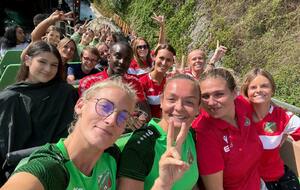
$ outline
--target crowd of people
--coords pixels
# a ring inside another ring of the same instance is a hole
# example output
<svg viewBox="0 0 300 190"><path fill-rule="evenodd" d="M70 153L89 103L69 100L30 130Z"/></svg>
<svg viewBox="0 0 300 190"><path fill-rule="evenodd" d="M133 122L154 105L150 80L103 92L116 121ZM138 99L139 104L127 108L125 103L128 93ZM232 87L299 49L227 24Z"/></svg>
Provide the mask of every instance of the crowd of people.
<svg viewBox="0 0 300 190"><path fill-rule="evenodd" d="M0 163L2 167L0 174L1 189L118 189L122 190L141 189L176 189L237 190L300 190L298 177L285 165L280 157L279 148L289 134L295 141L300 139L300 117L272 103L271 99L276 89L275 81L269 72L261 68L254 68L246 74L240 88L233 73L230 69L215 67L215 63L221 60L227 51L226 47L218 44L210 60L202 49L191 50L187 56L187 67L178 67L175 48L166 40L164 16L153 15L154 20L160 26L158 44L152 49L145 37L133 36L124 41L106 25L94 29L90 28L88 22L74 25L74 34L69 38L63 35L60 29L55 26L55 22L72 20L72 13L57 11L35 23L35 28L31 34L31 43L24 42L25 34L20 26L8 27L0 45L0 57L9 49L23 50L21 57L22 62L17 77L17 82L0 92ZM17 165L9 165L7 154L24 150L37 146L33 153L26 157ZM121 148L115 144L126 133L130 135Z"/></svg>

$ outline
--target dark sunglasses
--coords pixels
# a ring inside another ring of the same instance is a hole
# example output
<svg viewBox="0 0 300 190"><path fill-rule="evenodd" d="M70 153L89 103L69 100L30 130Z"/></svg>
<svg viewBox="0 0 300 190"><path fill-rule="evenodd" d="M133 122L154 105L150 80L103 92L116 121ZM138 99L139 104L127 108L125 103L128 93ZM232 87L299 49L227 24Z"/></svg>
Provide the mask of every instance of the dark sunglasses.
<svg viewBox="0 0 300 190"><path fill-rule="evenodd" d="M106 118L110 116L113 112L117 112L117 118L116 122L118 127L122 127L123 126L125 127L126 122L128 119L130 115L128 111L124 110L120 111L116 111L114 103L104 98L100 98L102 99L97 99L97 101L95 105L95 110L97 114L101 117L102 117Z"/></svg>
<svg viewBox="0 0 300 190"><path fill-rule="evenodd" d="M137 49L148 49L148 46L146 45L141 45L137 46Z"/></svg>

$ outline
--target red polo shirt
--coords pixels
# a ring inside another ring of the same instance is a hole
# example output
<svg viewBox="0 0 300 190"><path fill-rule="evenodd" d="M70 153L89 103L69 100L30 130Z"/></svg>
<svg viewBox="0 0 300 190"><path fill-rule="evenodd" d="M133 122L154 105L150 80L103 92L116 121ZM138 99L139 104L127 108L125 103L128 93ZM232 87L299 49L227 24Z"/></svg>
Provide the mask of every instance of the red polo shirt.
<svg viewBox="0 0 300 190"><path fill-rule="evenodd" d="M238 129L223 120L213 118L204 112L200 115L201 119L197 120L196 127L196 144L199 173L202 175L206 175L213 174L220 171L223 171L223 186L225 190L258 190L260 186L259 164L263 149L251 119L251 110L249 104L247 105L244 99L238 96L235 101L235 106Z"/></svg>

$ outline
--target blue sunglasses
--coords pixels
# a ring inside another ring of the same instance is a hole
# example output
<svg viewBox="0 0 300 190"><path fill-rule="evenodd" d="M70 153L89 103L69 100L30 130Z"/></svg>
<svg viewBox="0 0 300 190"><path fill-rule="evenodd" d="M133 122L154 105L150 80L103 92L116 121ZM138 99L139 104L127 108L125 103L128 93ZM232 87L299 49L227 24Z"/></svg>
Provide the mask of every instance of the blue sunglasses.
<svg viewBox="0 0 300 190"><path fill-rule="evenodd" d="M117 118L116 122L118 127L125 126L126 122L128 119L130 115L128 111L124 110L120 111L116 111L114 103L104 98L99 98L101 99L97 99L97 101L95 105L95 110L98 115L105 118L109 117L113 112L118 112L117 113Z"/></svg>

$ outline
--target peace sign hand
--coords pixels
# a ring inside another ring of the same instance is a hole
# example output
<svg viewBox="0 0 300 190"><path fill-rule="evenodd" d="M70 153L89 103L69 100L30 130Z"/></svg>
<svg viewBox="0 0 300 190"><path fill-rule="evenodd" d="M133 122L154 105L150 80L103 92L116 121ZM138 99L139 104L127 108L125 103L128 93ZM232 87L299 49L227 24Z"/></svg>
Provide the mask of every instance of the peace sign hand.
<svg viewBox="0 0 300 190"><path fill-rule="evenodd" d="M181 62L178 61L176 57L177 56L173 56L174 62L175 64L173 65L173 69L171 73L172 75L179 74L183 74L185 71L185 57L183 54L182 57Z"/></svg>
<svg viewBox="0 0 300 190"><path fill-rule="evenodd" d="M84 24L79 27L78 33L81 35L87 31L89 23L90 22L86 19L84 23Z"/></svg>
<svg viewBox="0 0 300 190"><path fill-rule="evenodd" d="M165 23L165 19L163 15L159 15L157 16L154 12L153 15L151 18L158 22L159 25L164 25Z"/></svg>
<svg viewBox="0 0 300 190"><path fill-rule="evenodd" d="M179 179L182 177L185 172L189 169L189 165L185 162L181 160L181 153L182 145L184 141L185 140L189 130L189 127L184 123L181 124L180 132L179 133L174 143L174 122L170 120L169 124L167 136L167 148L166 152L162 155L160 160L159 163L159 176L156 180L154 185L152 189L171 189L172 185Z"/></svg>
<svg viewBox="0 0 300 190"><path fill-rule="evenodd" d="M224 56L227 51L227 47L221 45L220 47L219 42L219 40L217 40L217 44L216 49L212 57L209 62L211 63L215 63L217 62Z"/></svg>
<svg viewBox="0 0 300 190"><path fill-rule="evenodd" d="M74 20L73 16L73 12L63 13L65 12L57 10L53 12L49 17L49 20L50 18L53 23L54 23L60 20L63 21L63 20L65 21L69 20L72 21Z"/></svg>

